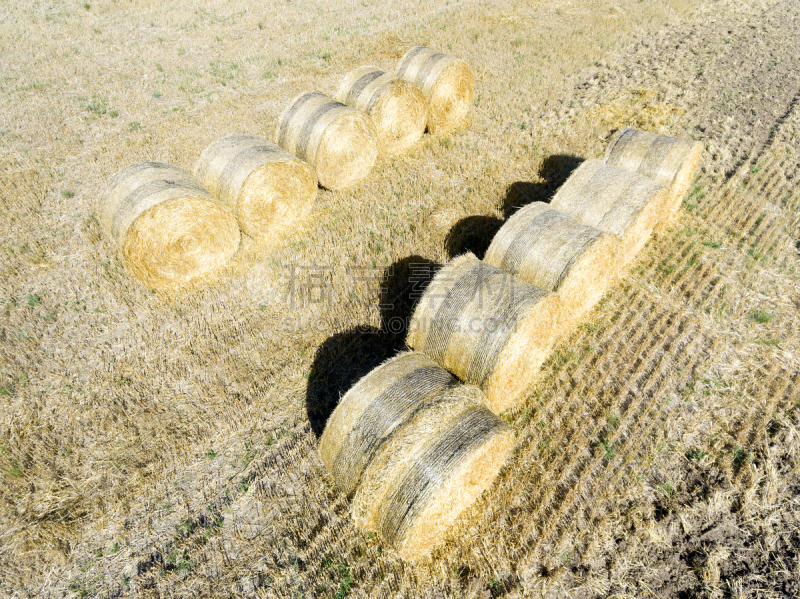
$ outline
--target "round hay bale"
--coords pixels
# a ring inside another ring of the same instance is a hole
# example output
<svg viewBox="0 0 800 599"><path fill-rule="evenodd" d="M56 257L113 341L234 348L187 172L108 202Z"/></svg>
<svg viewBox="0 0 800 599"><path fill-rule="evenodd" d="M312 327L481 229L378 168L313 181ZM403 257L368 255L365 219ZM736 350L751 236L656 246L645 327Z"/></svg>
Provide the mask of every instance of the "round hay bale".
<svg viewBox="0 0 800 599"><path fill-rule="evenodd" d="M377 133L371 119L364 113L347 106L319 92L306 92L296 97L279 119L276 135L278 145L305 161L314 168L320 184L327 189L336 190L344 189L365 178L375 163L378 153Z"/></svg>
<svg viewBox="0 0 800 599"><path fill-rule="evenodd" d="M239 247L240 233L232 213L213 197L205 187L190 173L174 165L155 162L144 162L122 169L109 180L101 196L98 208L99 219L107 234L120 251L124 265L131 275L153 288L166 289L178 287L196 278L213 272L228 262Z"/></svg>
<svg viewBox="0 0 800 599"><path fill-rule="evenodd" d="M495 267L485 263L469 253L452 260L438 272L420 300L409 323L408 346L425 354L463 381L479 386L486 395L486 406L497 414L520 404L563 327L563 306L555 294L529 284Z"/></svg>
<svg viewBox="0 0 800 599"><path fill-rule="evenodd" d="M607 151L605 158L606 164L636 173L652 179L669 189L658 230L676 218L678 209L697 169L701 160L703 147L700 142L659 135L630 128L623 128L614 137Z"/></svg>
<svg viewBox="0 0 800 599"><path fill-rule="evenodd" d="M425 130L428 113L427 101L421 90L415 85L397 78L393 75L373 66L365 66L352 71L344 77L338 90L335 99L368 114L376 127L380 152L385 156L392 156L404 152L420 139Z"/></svg>
<svg viewBox="0 0 800 599"><path fill-rule="evenodd" d="M659 222L669 190L647 177L605 164L601 161L591 160L581 164L558 190L550 203L551 207L567 214L590 226L616 235L621 241L618 253L620 269L628 266L649 239L655 226Z"/></svg>
<svg viewBox="0 0 800 599"><path fill-rule="evenodd" d="M195 174L214 196L231 209L243 231L250 236L260 241L273 240L290 230L307 214L317 194L317 181L313 170L305 163L272 142L257 136L233 134L219 138L204 149L194 167Z"/></svg>
<svg viewBox="0 0 800 599"><path fill-rule="evenodd" d="M429 105L429 111L427 125L429 131L433 134L445 133L460 124L469 109L473 98L475 77L471 69L466 62L424 46L418 46L408 51L401 59L396 70L397 77L414 84L421 89Z"/></svg>
<svg viewBox="0 0 800 599"><path fill-rule="evenodd" d="M431 397L456 384L456 379L425 355L413 351L395 357L382 364L357 382L342 398L329 418L320 440L319 452L326 466L333 476L338 486L349 496L354 492L364 470L384 441Z"/></svg>
<svg viewBox="0 0 800 599"><path fill-rule="evenodd" d="M514 433L492 413L475 401L480 393L475 387L459 385L447 388L428 398L425 404L382 445L366 469L353 500L353 518L361 529L375 532L405 560L414 560L426 556L442 541L445 533L464 510L471 506L492 483L514 445Z"/></svg>
<svg viewBox="0 0 800 599"><path fill-rule="evenodd" d="M617 250L620 242L615 235L590 227L542 202L533 202L515 213L496 234L484 257L485 262L509 273L534 286L557 293L562 300L566 318L573 323L596 304L617 275Z"/></svg>

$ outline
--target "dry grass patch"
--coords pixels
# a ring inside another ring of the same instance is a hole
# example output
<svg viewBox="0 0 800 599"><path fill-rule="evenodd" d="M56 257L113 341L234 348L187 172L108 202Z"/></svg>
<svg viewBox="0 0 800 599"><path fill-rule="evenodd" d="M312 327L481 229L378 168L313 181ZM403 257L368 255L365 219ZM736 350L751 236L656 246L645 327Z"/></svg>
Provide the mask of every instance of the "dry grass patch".
<svg viewBox="0 0 800 599"><path fill-rule="evenodd" d="M753 49L751 21L765 27L769 38L791 31L793 14L755 22L772 6L701 6L696 17L678 17L689 3L329 5L309 21L317 7L294 2L272 16L245 4L208 2L195 7L148 4L8 8L14 17L2 21L4 59L0 113L1 220L9 234L2 247L2 565L4 591L40 594L47 571L64 591L102 596L131 588L143 596L189 589L197 594L397 594L415 587L421 594L516 593L612 585L609 593L646 595L661 571L637 564L662 562L663 547L707 543L682 580L706 583L702 576L716 547L695 537L680 537L681 517L696 531L743 504L752 518L732 521L754 540L761 530L785 556L790 551L796 469L796 116L782 121L732 110L722 91L728 84L766 102L797 91L761 85L769 73L791 73L797 63L792 45L782 49L784 61L747 79L740 54L728 50ZM544 382L513 417L522 440L493 500L480 502L460 522L432 559L410 568L355 529L346 502L315 453L318 444L306 410L307 376L320 349L332 337L369 324L369 333L330 350L357 361L382 353L380 287L396 264L417 255L435 265L449 259L446 240L453 227L471 216L506 218L507 202L517 206L551 194L559 173L543 168L551 155L599 158L610 133L623 124L679 136L684 126L709 144L703 173L687 199L680 223L645 248L630 277L606 296L588 323L558 347L545 367ZM350 192L321 192L303 234L288 239L271 254L246 246L229 272L212 287L175 296L152 291L128 280L90 209L106 177L134 161L161 160L189 168L209 141L236 130L269 137L289 100L305 88L332 93L341 75L368 62L388 70L409 47L424 44L466 60L476 71L476 96L465 126L441 138L425 137L412 154L382 162ZM714 105L702 104L683 80L653 75L650 55L642 46L624 55L630 41L646 36L662 65L667 55ZM740 555L733 552L717 583L711 567L708 592L728 581L748 587ZM778 569L748 553L747 558L775 588L790 589ZM674 35L701 53L708 67L698 76L698 65L675 49ZM766 161L737 166L742 153L762 154ZM668 20L667 39L648 34ZM514 183L525 183L528 201L514 195ZM726 187L725 172L746 171ZM756 322L756 311L774 314L769 322ZM604 566L603 556L624 556Z"/></svg>

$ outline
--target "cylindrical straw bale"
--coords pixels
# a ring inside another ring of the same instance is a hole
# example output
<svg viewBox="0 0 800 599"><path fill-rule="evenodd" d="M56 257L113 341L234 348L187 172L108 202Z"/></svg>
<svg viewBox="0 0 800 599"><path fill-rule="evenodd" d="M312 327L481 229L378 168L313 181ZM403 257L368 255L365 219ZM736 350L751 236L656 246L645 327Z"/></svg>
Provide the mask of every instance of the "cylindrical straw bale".
<svg viewBox="0 0 800 599"><path fill-rule="evenodd" d="M276 138L278 145L305 161L314 168L319 182L322 186L332 190L344 189L362 179L369 173L375 162L378 154L377 132L370 118L364 113L339 102L319 92L306 92L296 97L280 118L276 133Z"/></svg>
<svg viewBox="0 0 800 599"><path fill-rule="evenodd" d="M408 352L391 359L373 370L354 385L342 398L330 417L320 440L319 452L325 464L333 476L338 486L348 495L354 492L363 472L383 442L429 400L443 391L457 384L456 379L425 355L415 352Z"/></svg>
<svg viewBox="0 0 800 599"><path fill-rule="evenodd" d="M233 134L217 139L204 149L194 167L194 172L200 180L220 201L231 209L244 232L259 241L273 240L292 229L309 211L317 192L317 181L313 170L305 163L272 142L258 136Z"/></svg>
<svg viewBox="0 0 800 599"><path fill-rule="evenodd" d="M240 233L232 213L222 204L190 173L174 165L155 162L144 162L122 169L108 181L98 206L99 221L119 250L126 268L131 275L153 288L166 289L178 287L196 278L214 271L228 262L239 247Z"/></svg>
<svg viewBox="0 0 800 599"><path fill-rule="evenodd" d="M618 237L582 223L576 219L541 202L534 202L515 213L496 234L483 259L486 263L501 269L537 287L558 293L565 309L565 320L575 322L598 301L616 276Z"/></svg>
<svg viewBox="0 0 800 599"><path fill-rule="evenodd" d="M486 406L497 414L520 404L563 327L563 306L555 294L527 283L493 266L487 264L468 253L449 262L438 272L420 300L410 322L407 344L414 349L424 353L463 381L479 386L486 395Z"/></svg>
<svg viewBox="0 0 800 599"><path fill-rule="evenodd" d="M433 134L445 133L460 124L469 109L473 98L475 77L471 69L466 62L424 46L418 46L408 51L401 59L396 70L397 77L414 84L421 89L429 104L428 129Z"/></svg>
<svg viewBox="0 0 800 599"><path fill-rule="evenodd" d="M370 116L377 130L379 147L381 154L387 156L397 155L405 151L420 139L425 130L428 113L427 101L421 90L414 84L397 78L393 75L373 66L365 66L352 71L344 77L338 90L335 99L366 113Z"/></svg>
<svg viewBox="0 0 800 599"><path fill-rule="evenodd" d="M353 501L353 518L360 528L375 532L396 550L403 559L414 560L425 556L436 547L455 520L490 486L506 459L514 444L513 432L495 415L475 401L480 392L473 386L457 385L442 390L429 398L421 408L382 445L364 472Z"/></svg>
<svg viewBox="0 0 800 599"><path fill-rule="evenodd" d="M605 159L606 164L634 172L652 179L661 185L669 188L669 196L665 204L659 229L675 219L681 202L700 163L703 147L700 142L660 135L629 128L624 128L616 134L609 147Z"/></svg>
<svg viewBox="0 0 800 599"><path fill-rule="evenodd" d="M607 165L601 161L593 160L584 162L559 189L551 201L550 206L602 231L615 234L621 241L618 254L621 269L629 265L651 236L654 227L659 221L669 190L651 179L635 173Z"/></svg>

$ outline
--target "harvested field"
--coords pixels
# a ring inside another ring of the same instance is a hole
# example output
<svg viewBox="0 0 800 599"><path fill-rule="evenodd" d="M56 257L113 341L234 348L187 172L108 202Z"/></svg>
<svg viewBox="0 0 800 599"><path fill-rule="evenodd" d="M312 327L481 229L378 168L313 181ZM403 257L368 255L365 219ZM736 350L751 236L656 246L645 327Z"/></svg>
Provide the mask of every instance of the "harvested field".
<svg viewBox="0 0 800 599"><path fill-rule="evenodd" d="M312 5L304 0L269 9L241 2L168 5L137 3L11 4L0 9L0 226L4 232L0 258L0 594L16 597L130 596L501 597L778 597L797 596L800 577L800 265L800 82L800 6L792 2L595 2ZM484 250L504 218L525 203L548 200L582 159L601 158L614 131L624 125L699 141L705 146L700 172L671 227L649 241L626 277L608 292L575 333L556 347L525 405L505 418L518 442L493 488L462 516L433 557L411 567L352 523L349 500L336 486L316 451L323 417L358 378L403 347L404 324L426 283L451 254ZM107 177L128 164L151 159L190 168L208 142L230 132L272 137L280 113L297 93L313 88L331 94L344 74L363 63L389 70L416 44L440 49L469 63L476 75L475 98L465 126L441 138L426 135L409 155L379 162L366 180L345 192L320 191L304 230L268 252L248 239L215 284L178 294L150 290L129 279L94 215L94 203Z"/></svg>

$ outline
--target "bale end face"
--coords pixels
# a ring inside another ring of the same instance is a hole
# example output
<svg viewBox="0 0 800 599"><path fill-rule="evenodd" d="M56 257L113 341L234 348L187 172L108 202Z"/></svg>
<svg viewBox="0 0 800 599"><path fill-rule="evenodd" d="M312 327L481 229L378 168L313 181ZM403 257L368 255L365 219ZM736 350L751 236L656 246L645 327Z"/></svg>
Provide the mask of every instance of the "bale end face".
<svg viewBox="0 0 800 599"><path fill-rule="evenodd" d="M228 209L213 198L206 188L190 173L174 165L152 162L144 162L126 167L113 176L107 184L98 207L99 218L105 230L120 251L126 270L133 276L153 288L168 289L182 286L195 279L208 276L229 261L238 248L240 236L234 217Z"/></svg>
<svg viewBox="0 0 800 599"><path fill-rule="evenodd" d="M210 275L229 262L239 245L239 231L231 214L221 206L209 202L204 198L187 197L166 202L149 209L135 220L126 234L121 252L127 269L132 275L149 286L158 289L169 289L183 286L194 280Z"/></svg>
<svg viewBox="0 0 800 599"><path fill-rule="evenodd" d="M497 433L468 458L464 459L458 470L443 484L427 510L422 513L415 524L411 526L403 540L396 545L396 552L405 560L413 561L427 557L436 547L442 543L447 532L461 515L465 511L473 505L483 493L489 489L503 466L507 457L514 447L516 440L512 431L507 429Z"/></svg>
<svg viewBox="0 0 800 599"><path fill-rule="evenodd" d="M606 292L620 278L622 261L620 240L614 234L602 233L572 266L556 292L563 304L563 327L570 329L577 325L584 317L601 299Z"/></svg>
<svg viewBox="0 0 800 599"><path fill-rule="evenodd" d="M621 271L627 269L635 260L637 256L647 243L662 220L665 206L669 198L669 188L661 187L648 192L649 200L644 202L639 216L628 229L621 239L618 254L620 258L619 267Z"/></svg>
<svg viewBox="0 0 800 599"><path fill-rule="evenodd" d="M428 118L428 108L427 103L421 91L418 87L408 82L395 79L377 101L369 113L375 123L379 138L380 153L385 156L394 156L404 153L416 143L423 136Z"/></svg>
<svg viewBox="0 0 800 599"><path fill-rule="evenodd" d="M617 133L610 144L605 157L606 164L645 176L670 189L665 201L659 223L656 226L656 231L660 231L676 218L677 210L701 161L703 146L699 142L661 135L630 128L624 128Z"/></svg>
<svg viewBox="0 0 800 599"><path fill-rule="evenodd" d="M319 92L308 92L297 96L279 119L276 135L277 144L306 162L314 168L320 184L327 189L336 190L344 189L363 179L369 172L377 159L378 151L377 133L371 119L364 113L349 107Z"/></svg>
<svg viewBox="0 0 800 599"><path fill-rule="evenodd" d="M568 318L565 314L564 305L559 295L551 293L542 298L530 312L523 318L505 344L497 359L495 367L491 375L482 387L486 395L486 405L492 412L499 414L520 406L526 398L531 388L539 379L541 367L547 359L553 346L567 330Z"/></svg>
<svg viewBox="0 0 800 599"><path fill-rule="evenodd" d="M377 134L380 154L384 156L393 156L403 153L420 139L425 130L428 113L427 101L421 90L416 86L376 67L368 66L356 69L345 75L335 97L339 101L368 114L375 126Z"/></svg>
<svg viewBox="0 0 800 599"><path fill-rule="evenodd" d="M702 159L703 145L699 142L695 142L686 154L681 166L669 187L668 196L660 223L656 226L655 230L658 234L678 218L680 206L689 188Z"/></svg>
<svg viewBox="0 0 800 599"><path fill-rule="evenodd" d="M532 382L562 326L562 302L553 294L528 284L501 270L480 261L470 253L451 261L439 271L421 299L412 317L406 344L428 355L463 381L479 386L487 395L487 405L493 410L503 410L521 399L527 386Z"/></svg>
<svg viewBox="0 0 800 599"><path fill-rule="evenodd" d="M242 230L260 243L272 243L294 231L311 210L317 194L317 179L311 168L306 164L298 160L275 162L258 169L249 176L242 187L237 206L238 219Z"/></svg>
<svg viewBox="0 0 800 599"><path fill-rule="evenodd" d="M440 135L448 132L455 128L463 122L470 108L474 95L474 74L468 65L462 61L456 61L443 71L432 92L430 102L430 115L428 119L428 128L432 134Z"/></svg>
<svg viewBox="0 0 800 599"><path fill-rule="evenodd" d="M374 125L367 115L357 111L351 111L338 118L325 129L316 152L315 167L320 184L331 190L344 190L359 182L367 176L376 162L378 154L378 138Z"/></svg>
<svg viewBox="0 0 800 599"><path fill-rule="evenodd" d="M464 120L473 99L475 78L473 72L467 63L445 54L423 46L418 46L410 50L401 58L396 71L398 78L413 83L421 89L429 104L428 129L432 134L444 134L457 126Z"/></svg>

